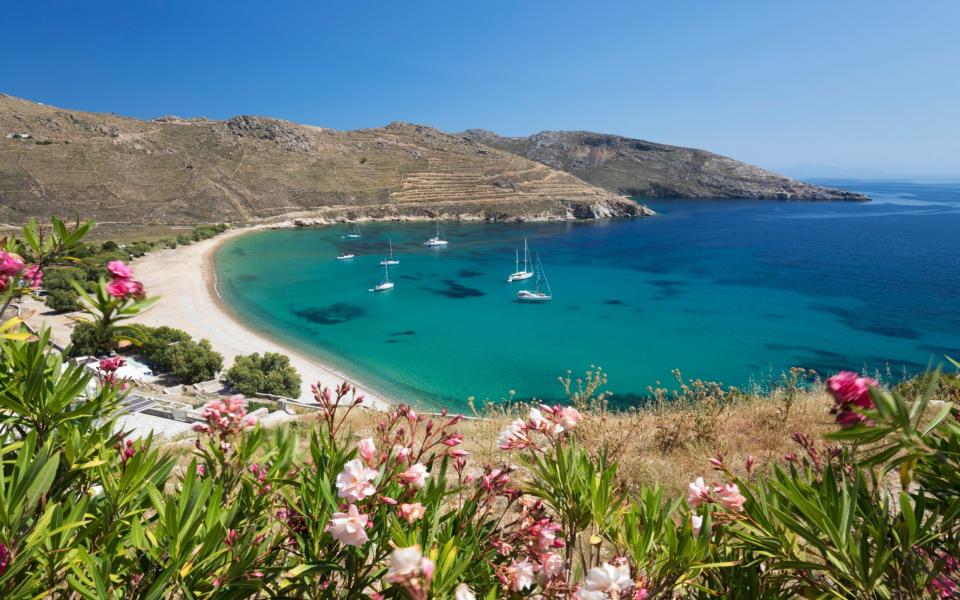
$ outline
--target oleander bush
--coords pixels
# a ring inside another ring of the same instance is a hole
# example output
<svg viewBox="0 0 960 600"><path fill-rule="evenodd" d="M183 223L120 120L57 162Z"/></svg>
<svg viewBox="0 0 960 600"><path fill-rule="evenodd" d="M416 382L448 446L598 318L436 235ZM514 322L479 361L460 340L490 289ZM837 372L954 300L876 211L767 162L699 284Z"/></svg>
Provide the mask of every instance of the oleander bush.
<svg viewBox="0 0 960 600"><path fill-rule="evenodd" d="M960 415L952 402L931 401L939 376L932 372L910 397L854 373L842 372L827 380L834 429L825 442L794 433L797 451L762 471L752 456L741 467L716 454L706 462L714 472L691 481L684 497L673 497L656 485L628 488L621 483L617 454L590 430L603 425L587 412L605 398L595 377L584 387L568 385L569 403L531 406L498 434L499 461L479 463L464 450L463 418L445 413L429 416L402 405L376 416L373 434L360 439L350 427L365 401L350 385L313 389L317 412L302 424L266 430L250 417L241 395L207 404L188 455L154 439L127 439L115 422L127 385L116 377L117 359L103 360L96 377L49 348L47 331L32 337L14 318L0 327L0 598L458 598L832 598L889 599L958 597L960 532ZM127 336L122 324L150 302L126 265L110 264L111 279L83 301L92 329L117 344ZM4 301L30 291L39 274L9 241L0 258Z"/></svg>

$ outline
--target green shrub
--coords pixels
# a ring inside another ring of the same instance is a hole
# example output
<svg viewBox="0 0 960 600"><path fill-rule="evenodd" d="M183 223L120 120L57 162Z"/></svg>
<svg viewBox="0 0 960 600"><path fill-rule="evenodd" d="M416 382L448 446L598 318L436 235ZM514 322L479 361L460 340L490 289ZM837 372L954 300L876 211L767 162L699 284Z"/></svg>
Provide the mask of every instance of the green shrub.
<svg viewBox="0 0 960 600"><path fill-rule="evenodd" d="M185 234L181 234L176 237L177 243L181 245L190 245L193 240L192 235Z"/></svg>
<svg viewBox="0 0 960 600"><path fill-rule="evenodd" d="M163 326L155 328L140 327L143 334L142 343L138 351L141 355L156 371L168 373L184 384L192 384L213 379L223 367L223 356L212 349L210 342L204 338L197 342L183 330Z"/></svg>
<svg viewBox="0 0 960 600"><path fill-rule="evenodd" d="M71 289L55 289L48 290L44 300L45 305L55 312L71 312L80 310L81 306L79 299L79 295Z"/></svg>
<svg viewBox="0 0 960 600"><path fill-rule="evenodd" d="M248 396L263 393L281 396L297 398L300 394L301 379L295 368L290 365L289 358L281 354L267 352L262 355L255 353L250 355L237 357L233 366L228 370L224 379L225 383L238 392Z"/></svg>

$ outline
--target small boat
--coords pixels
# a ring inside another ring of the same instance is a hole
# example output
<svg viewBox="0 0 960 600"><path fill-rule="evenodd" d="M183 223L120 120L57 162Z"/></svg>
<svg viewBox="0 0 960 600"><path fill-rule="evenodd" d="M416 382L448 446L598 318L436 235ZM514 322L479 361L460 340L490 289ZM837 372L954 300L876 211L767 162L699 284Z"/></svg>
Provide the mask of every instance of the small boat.
<svg viewBox="0 0 960 600"><path fill-rule="evenodd" d="M341 253L335 258L338 260L347 260L355 258L355 254L351 253Z"/></svg>
<svg viewBox="0 0 960 600"><path fill-rule="evenodd" d="M345 238L352 239L360 239L362 236L359 227L359 225L355 223L355 228L354 232L351 233L344 236Z"/></svg>
<svg viewBox="0 0 960 600"><path fill-rule="evenodd" d="M524 266L522 272L519 267L519 251L516 252L516 259L515 272L510 275L507 280L508 283L528 279L534 275L534 272L529 270L529 266L530 260L527 240L525 237L524 244L524 257L523 262Z"/></svg>
<svg viewBox="0 0 960 600"><path fill-rule="evenodd" d="M437 224L436 235L425 242L423 246L431 247L444 246L448 245L448 241L441 239L440 234L439 224L439 220L437 220Z"/></svg>
<svg viewBox="0 0 960 600"><path fill-rule="evenodd" d="M540 261L539 255L537 255L536 287L534 291L526 290L521 290L517 292L517 298L519 302L538 303L547 302L552 300L552 293L551 291ZM547 291L541 291L540 284L542 278Z"/></svg>
<svg viewBox="0 0 960 600"><path fill-rule="evenodd" d="M384 259L380 261L380 265L386 266L389 265L396 265L401 264L399 260L394 258L392 246L392 237L389 240L389 257Z"/></svg>
<svg viewBox="0 0 960 600"><path fill-rule="evenodd" d="M375 286L371 291L377 292L389 290L394 287L394 283L389 280L389 266L385 266L385 279Z"/></svg>

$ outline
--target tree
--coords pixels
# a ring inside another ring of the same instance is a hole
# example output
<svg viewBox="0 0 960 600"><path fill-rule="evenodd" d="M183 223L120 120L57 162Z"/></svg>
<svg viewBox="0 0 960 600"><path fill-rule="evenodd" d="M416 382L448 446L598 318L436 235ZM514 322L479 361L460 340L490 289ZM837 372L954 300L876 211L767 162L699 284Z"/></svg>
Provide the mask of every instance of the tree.
<svg viewBox="0 0 960 600"><path fill-rule="evenodd" d="M234 364L226 373L225 382L228 386L245 395L250 396L260 393L291 397L298 397L300 392L301 378L295 368L291 366L287 356L277 353L266 352L262 355L255 353L250 355L237 357Z"/></svg>

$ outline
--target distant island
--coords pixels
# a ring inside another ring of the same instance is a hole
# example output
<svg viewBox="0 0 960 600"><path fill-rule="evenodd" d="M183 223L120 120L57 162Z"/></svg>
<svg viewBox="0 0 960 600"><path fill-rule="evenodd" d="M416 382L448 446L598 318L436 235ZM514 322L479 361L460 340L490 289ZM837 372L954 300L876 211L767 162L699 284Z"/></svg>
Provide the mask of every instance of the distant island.
<svg viewBox="0 0 960 600"><path fill-rule="evenodd" d="M804 183L707 152L585 132L547 132L526 138L505 138L479 129L451 135L430 127L398 122L382 128L340 131L263 117L241 116L222 121L166 116L148 121L109 114L71 111L0 94L0 224L17 225L34 216L41 218L77 213L116 229L204 222L315 224L357 219L564 220L653 215L653 211L628 197L769 198L788 200L867 200L863 195Z"/></svg>

